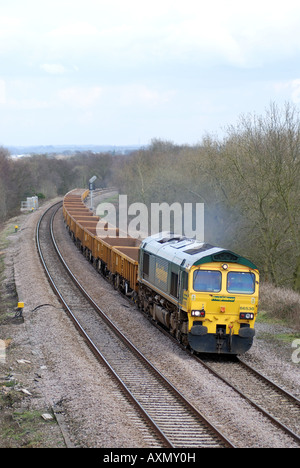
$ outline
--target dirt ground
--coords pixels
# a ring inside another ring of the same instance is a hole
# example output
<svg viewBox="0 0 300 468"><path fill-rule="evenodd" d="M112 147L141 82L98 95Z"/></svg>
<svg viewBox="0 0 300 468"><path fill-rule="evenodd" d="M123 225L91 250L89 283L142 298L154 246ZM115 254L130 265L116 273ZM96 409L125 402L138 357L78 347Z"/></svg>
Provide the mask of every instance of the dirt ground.
<svg viewBox="0 0 300 468"><path fill-rule="evenodd" d="M22 215L8 222L1 234L0 250L2 253L0 324L0 442L0 448L39 447L65 447L66 445L62 432L55 418L51 405L43 393L38 390L38 382L42 378L43 366L38 361L35 349L32 345L24 317L15 317L18 300L25 302L24 314L26 313L28 301L26 291L27 287L29 292L33 283L37 282L38 278L30 277L30 268L23 266L22 271L18 271L18 266L21 266L22 253L25 245L24 234L29 234L27 240L30 244L34 256L34 232L33 227L38 215L34 213L29 215ZM18 232L14 231L18 224Z"/></svg>

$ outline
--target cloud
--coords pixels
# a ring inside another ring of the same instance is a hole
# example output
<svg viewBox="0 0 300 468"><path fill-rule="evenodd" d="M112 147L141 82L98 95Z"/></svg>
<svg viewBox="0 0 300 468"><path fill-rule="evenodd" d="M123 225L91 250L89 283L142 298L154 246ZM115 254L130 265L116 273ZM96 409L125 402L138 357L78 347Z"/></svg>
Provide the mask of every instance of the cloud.
<svg viewBox="0 0 300 468"><path fill-rule="evenodd" d="M38 64L42 63L48 68L43 70L51 74L62 74L62 69L55 69L53 64L64 66L70 59L78 63L92 61L104 63L121 71L122 67L157 66L157 63L170 64L197 63L201 66L227 64L242 68L262 66L280 56L292 55L300 50L298 18L300 14L300 3L296 0L285 0L284 5L279 0L254 0L250 3L237 0L212 0L208 2L173 0L154 0L148 5L136 0L112 0L108 1L86 0L84 8L79 0L43 2L28 0L25 7L21 2L18 8L6 7L8 13L0 17L0 37L10 37L9 41L1 40L0 49L14 52L16 59L24 56L23 63L36 60ZM14 11L19 11L20 18L14 16Z"/></svg>
<svg viewBox="0 0 300 468"><path fill-rule="evenodd" d="M6 103L6 84L5 80L1 79L0 80L0 105Z"/></svg>
<svg viewBox="0 0 300 468"><path fill-rule="evenodd" d="M8 130L1 133L12 140L23 137L15 132L14 119L26 120L30 113L37 127L57 128L57 139L66 138L66 132L78 139L99 140L100 127L104 134L111 129L111 139L117 141L134 139L142 121L150 139L158 134L162 137L187 140L186 134L195 140L202 129L209 130L234 119L237 114L260 109L273 99L291 99L300 105L300 78L297 69L300 57L300 0L253 0L249 3L238 0L211 0L207 2L196 0L154 0L145 3L140 0L97 0L48 0L42 2L36 0L14 0L0 5L0 105L12 111L2 118ZM35 130L27 139L41 138L41 133ZM79 118L88 133L84 136L80 131ZM68 122L61 133L59 122ZM121 134L126 125L128 132Z"/></svg>
<svg viewBox="0 0 300 468"><path fill-rule="evenodd" d="M130 108L131 110L136 107L153 108L163 105L170 102L176 94L176 91L165 89L157 89L141 84L131 84L125 85L115 84L117 85L97 86L88 87L80 86L74 86L59 90L57 94L59 101L65 105L75 108L88 109L96 107L101 99L101 108L116 108Z"/></svg>
<svg viewBox="0 0 300 468"><path fill-rule="evenodd" d="M293 102L297 104L299 104L300 102L300 79L296 79L291 81L291 97Z"/></svg>
<svg viewBox="0 0 300 468"><path fill-rule="evenodd" d="M21 27L22 21L20 18L11 16L1 15L0 20L0 37L7 36L11 36L17 33Z"/></svg>
<svg viewBox="0 0 300 468"><path fill-rule="evenodd" d="M48 73L52 75L61 75L67 72L67 68L60 64L44 64L40 66L41 69Z"/></svg>
<svg viewBox="0 0 300 468"><path fill-rule="evenodd" d="M279 82L275 83L274 87L275 91L279 94L286 93L288 94L288 99L291 99L294 104L299 104L300 102L300 78L295 79L282 82Z"/></svg>
<svg viewBox="0 0 300 468"><path fill-rule="evenodd" d="M78 108L89 108L95 106L100 97L102 96L103 92L102 88L97 86L93 87L74 86L59 90L57 94L58 97L61 102L71 107Z"/></svg>
<svg viewBox="0 0 300 468"><path fill-rule="evenodd" d="M55 37L64 38L64 37L68 38L71 36L94 36L99 34L98 29L92 23L81 21L77 21L73 22L68 22L58 28L55 29L50 32L50 36Z"/></svg>
<svg viewBox="0 0 300 468"><path fill-rule="evenodd" d="M49 102L40 100L35 98L21 99L16 99L12 98L12 99L7 100L5 104L6 104L8 109L16 111L33 111L48 110L52 108L52 104Z"/></svg>
<svg viewBox="0 0 300 468"><path fill-rule="evenodd" d="M237 0L212 0L206 3L197 1L187 0L186 2L174 1L170 18L164 17L161 39L162 43L161 51L167 52L176 59L186 57L188 61L195 60L202 61L202 65L227 64L242 67L259 67L281 57L292 56L300 51L299 28L300 3L294 0L286 0L283 5L281 1L259 0L254 0L250 3Z"/></svg>
<svg viewBox="0 0 300 468"><path fill-rule="evenodd" d="M139 105L151 107L155 107L165 103L168 103L177 92L170 90L158 90L142 84L131 84L133 85L121 86L115 88L116 94L119 96L120 104L126 106Z"/></svg>

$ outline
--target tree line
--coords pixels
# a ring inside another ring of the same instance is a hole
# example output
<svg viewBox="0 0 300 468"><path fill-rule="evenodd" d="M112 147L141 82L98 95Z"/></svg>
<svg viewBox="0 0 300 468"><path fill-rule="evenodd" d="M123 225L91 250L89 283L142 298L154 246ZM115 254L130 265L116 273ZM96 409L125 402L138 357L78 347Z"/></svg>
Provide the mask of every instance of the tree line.
<svg viewBox="0 0 300 468"><path fill-rule="evenodd" d="M177 145L172 142L155 139L146 147L125 156L106 154L80 154L74 157L58 159L53 157L39 156L13 161L5 149L0 150L0 221L18 212L21 200L36 194L50 198L61 195L76 187L87 187L88 180L93 174L98 177L97 186L114 185L123 194L127 194L129 203L142 202L149 206L154 202L205 203L205 241L230 249L248 257L257 264L264 279L276 285L290 286L300 292L300 117L298 108L288 102L282 109L272 102L263 115L252 114L241 116L236 124L228 127L222 138L207 134L197 145Z"/></svg>
<svg viewBox="0 0 300 468"><path fill-rule="evenodd" d="M236 125L228 127L225 135L222 139L209 135L205 136L199 144L192 146L178 146L170 142L154 140L149 148L134 153L126 160L121 161L114 170L114 180L116 185L134 201L142 201L148 204L152 202L202 202L205 206L205 241L233 250L252 259L260 269L263 279L277 285L289 286L300 292L300 119L299 110L288 102L283 109L272 103L263 115L242 115Z"/></svg>
<svg viewBox="0 0 300 468"><path fill-rule="evenodd" d="M110 172L112 164L112 155L108 153L101 154L95 154L88 152L84 153L80 153L72 157L56 157L52 155L37 155L29 157L24 157L20 159L12 159L6 149L0 148L0 224L7 219L18 214L20 210L21 201L36 195L43 199L50 199L58 196L62 196L74 187L84 187L88 188L88 181L93 173L97 176L101 184L105 186L110 176Z"/></svg>

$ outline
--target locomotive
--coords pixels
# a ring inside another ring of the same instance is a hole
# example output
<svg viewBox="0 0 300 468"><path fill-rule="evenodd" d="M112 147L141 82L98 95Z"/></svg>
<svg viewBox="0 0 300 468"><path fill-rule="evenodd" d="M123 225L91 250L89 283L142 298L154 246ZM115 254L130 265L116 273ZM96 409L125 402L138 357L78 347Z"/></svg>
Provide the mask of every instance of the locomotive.
<svg viewBox="0 0 300 468"><path fill-rule="evenodd" d="M142 241L128 237L97 237L98 217L93 216L83 202L88 192L75 190L68 193L64 199L63 210L65 222L71 236L84 255L92 262L96 269L111 281L114 287L128 296L150 317L161 325L182 344L197 353L210 353L235 355L245 353L252 346L255 333L254 325L258 309L259 275L257 267L249 260L231 251L179 235L163 232L147 238Z"/></svg>

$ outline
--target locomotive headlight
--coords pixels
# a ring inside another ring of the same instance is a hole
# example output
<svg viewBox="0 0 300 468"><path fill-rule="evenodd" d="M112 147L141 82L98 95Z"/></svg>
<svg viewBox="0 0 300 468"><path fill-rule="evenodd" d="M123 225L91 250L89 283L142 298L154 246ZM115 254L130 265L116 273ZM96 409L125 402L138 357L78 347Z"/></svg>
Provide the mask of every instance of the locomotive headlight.
<svg viewBox="0 0 300 468"><path fill-rule="evenodd" d="M246 320L250 320L254 319L254 314L252 313L240 313L240 319Z"/></svg>
<svg viewBox="0 0 300 468"><path fill-rule="evenodd" d="M193 310L191 311L191 315L195 317L205 317L205 310L203 309L201 310Z"/></svg>
<svg viewBox="0 0 300 468"><path fill-rule="evenodd" d="M228 269L228 265L227 264L223 264L222 267L225 271L226 270Z"/></svg>

